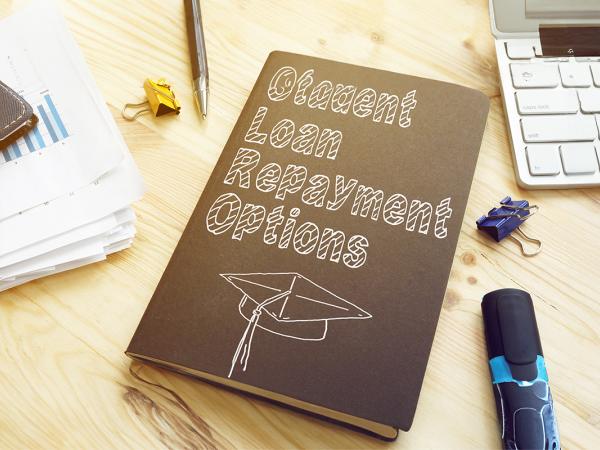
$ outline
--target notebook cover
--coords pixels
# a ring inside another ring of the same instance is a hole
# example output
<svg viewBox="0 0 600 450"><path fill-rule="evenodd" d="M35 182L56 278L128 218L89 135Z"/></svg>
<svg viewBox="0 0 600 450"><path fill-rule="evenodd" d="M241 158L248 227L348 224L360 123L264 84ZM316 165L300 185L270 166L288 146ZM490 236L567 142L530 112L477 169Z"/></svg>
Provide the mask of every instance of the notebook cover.
<svg viewBox="0 0 600 450"><path fill-rule="evenodd" d="M411 426L445 291L490 105L483 93L452 84L284 52L273 52L268 58L126 352L145 356L223 377L404 430Z"/></svg>

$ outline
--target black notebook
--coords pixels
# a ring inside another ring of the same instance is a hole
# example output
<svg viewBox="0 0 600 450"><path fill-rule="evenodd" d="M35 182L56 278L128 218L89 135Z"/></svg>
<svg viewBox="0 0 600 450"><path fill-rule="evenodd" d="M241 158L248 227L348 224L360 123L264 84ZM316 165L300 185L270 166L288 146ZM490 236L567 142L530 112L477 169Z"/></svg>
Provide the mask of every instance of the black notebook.
<svg viewBox="0 0 600 450"><path fill-rule="evenodd" d="M289 53L275 52L269 56L127 351L128 355L319 415L391 439L411 426L459 234L488 111L488 99L477 91L446 83Z"/></svg>

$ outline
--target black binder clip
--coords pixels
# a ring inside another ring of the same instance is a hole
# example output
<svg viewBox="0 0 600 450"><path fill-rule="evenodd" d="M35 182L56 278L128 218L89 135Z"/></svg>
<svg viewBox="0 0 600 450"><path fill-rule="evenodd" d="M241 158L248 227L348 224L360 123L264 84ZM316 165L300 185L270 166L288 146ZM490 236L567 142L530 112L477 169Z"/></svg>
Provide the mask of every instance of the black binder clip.
<svg viewBox="0 0 600 450"><path fill-rule="evenodd" d="M513 200L508 196L500 201L500 206L490 210L487 216L480 217L476 222L478 229L483 231L499 242L506 237L510 237L520 245L522 254L527 257L536 255L541 251L542 245L541 241L531 237L524 233L520 227L524 221L528 219L540 209L537 205L530 205L527 200ZM532 251L527 251L525 246L527 242L535 245L537 247ZM513 235L513 230L522 237L525 242Z"/></svg>

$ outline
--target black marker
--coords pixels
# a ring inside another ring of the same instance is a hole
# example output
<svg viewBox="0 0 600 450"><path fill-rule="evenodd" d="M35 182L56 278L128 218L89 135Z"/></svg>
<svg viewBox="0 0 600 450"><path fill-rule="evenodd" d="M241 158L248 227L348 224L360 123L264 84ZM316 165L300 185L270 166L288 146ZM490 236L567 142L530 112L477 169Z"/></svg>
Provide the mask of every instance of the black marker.
<svg viewBox="0 0 600 450"><path fill-rule="evenodd" d="M504 449L517 450L560 450L560 443L551 394L531 296L527 292L515 289L501 289L487 294L483 297L482 308L490 369L499 420L501 424Z"/></svg>

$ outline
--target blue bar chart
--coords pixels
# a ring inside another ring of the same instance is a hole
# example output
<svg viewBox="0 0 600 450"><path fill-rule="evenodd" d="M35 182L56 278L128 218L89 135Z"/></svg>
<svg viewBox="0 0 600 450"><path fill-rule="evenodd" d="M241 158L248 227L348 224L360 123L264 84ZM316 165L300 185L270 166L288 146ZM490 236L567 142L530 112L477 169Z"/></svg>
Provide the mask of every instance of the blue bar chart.
<svg viewBox="0 0 600 450"><path fill-rule="evenodd" d="M46 91L41 93L38 103L33 106L34 112L38 118L38 122L35 128L6 149L0 151L0 164L13 161L24 156L49 147L66 139L69 135L66 124L49 92Z"/></svg>

